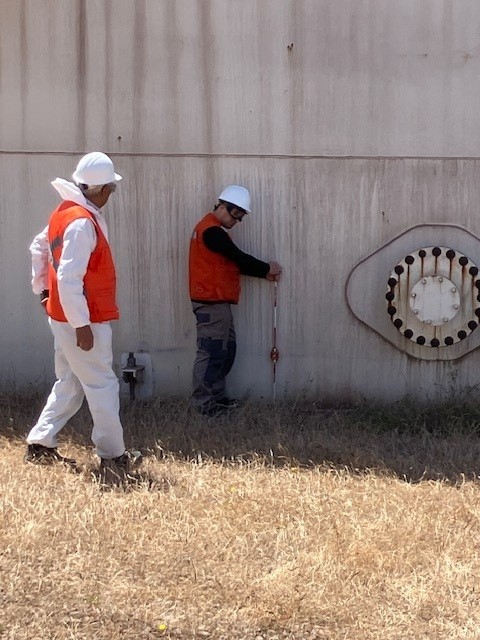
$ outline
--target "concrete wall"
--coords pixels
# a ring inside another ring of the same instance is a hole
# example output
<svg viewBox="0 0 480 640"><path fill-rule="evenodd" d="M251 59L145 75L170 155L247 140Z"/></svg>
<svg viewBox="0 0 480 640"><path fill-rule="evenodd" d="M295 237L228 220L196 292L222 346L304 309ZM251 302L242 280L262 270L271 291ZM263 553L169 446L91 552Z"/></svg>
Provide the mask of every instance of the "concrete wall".
<svg viewBox="0 0 480 640"><path fill-rule="evenodd" d="M69 177L80 154L97 148L111 154L124 181L106 209L119 274L121 321L115 327L115 354L142 347L153 355L156 393L187 394L195 345L195 329L187 292L188 239L195 221L213 205L221 188L234 181L251 188L254 213L234 230L234 239L246 250L265 259L279 259L286 274L279 287L277 391L294 395L304 391L327 399L433 397L477 383L478 353L474 351L459 362L425 362L410 358L361 324L347 308L344 285L354 264L399 233L418 223L452 222L475 232L479 229L480 163L479 103L480 3L472 0L167 0L3 0L0 27L0 288L3 327L0 338L3 383L46 385L53 377L51 339L37 301L30 292L28 243L46 222L58 199L49 182L57 176ZM242 304L235 310L240 354L231 376L232 392L271 397L271 338L273 291L268 282L244 279ZM480 265L480 250L470 257Z"/></svg>

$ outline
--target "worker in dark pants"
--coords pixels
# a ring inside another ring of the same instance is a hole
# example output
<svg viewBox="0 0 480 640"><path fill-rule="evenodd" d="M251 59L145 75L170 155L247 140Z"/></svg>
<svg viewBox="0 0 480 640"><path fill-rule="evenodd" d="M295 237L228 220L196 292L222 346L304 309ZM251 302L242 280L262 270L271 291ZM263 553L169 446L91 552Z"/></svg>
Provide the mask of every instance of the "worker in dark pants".
<svg viewBox="0 0 480 640"><path fill-rule="evenodd" d="M232 229L250 210L250 194L246 188L232 184L220 194L218 203L212 212L206 214L196 226L191 239L189 267L190 285L190 295L197 322L197 353L193 371L193 383L192 404L201 414L213 416L218 415L238 406L237 401L226 396L225 379L233 365L236 352L236 339L231 306L238 303L240 294L240 274L276 281L280 278L281 268L277 262L264 262L243 252L234 244L226 230Z"/></svg>

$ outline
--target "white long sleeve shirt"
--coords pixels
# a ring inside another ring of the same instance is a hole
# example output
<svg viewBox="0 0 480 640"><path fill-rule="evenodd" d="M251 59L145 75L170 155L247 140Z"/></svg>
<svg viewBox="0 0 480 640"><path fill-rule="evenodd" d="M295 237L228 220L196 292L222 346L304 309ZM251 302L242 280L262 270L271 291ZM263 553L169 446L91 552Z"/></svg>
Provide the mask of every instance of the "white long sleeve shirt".
<svg viewBox="0 0 480 640"><path fill-rule="evenodd" d="M58 288L60 301L68 323L74 328L90 325L90 318L87 301L84 295L84 280L90 257L96 246L97 236L93 222L85 217L73 221L65 230L63 238L63 247L57 272ZM30 246L30 250L32 257L32 289L35 294L40 294L43 290L48 288L48 263L51 259L48 237L48 225L35 237ZM51 183L65 200L72 201L85 208L93 214L103 233L108 241L108 231L106 223L98 208L86 199L76 185L58 178Z"/></svg>

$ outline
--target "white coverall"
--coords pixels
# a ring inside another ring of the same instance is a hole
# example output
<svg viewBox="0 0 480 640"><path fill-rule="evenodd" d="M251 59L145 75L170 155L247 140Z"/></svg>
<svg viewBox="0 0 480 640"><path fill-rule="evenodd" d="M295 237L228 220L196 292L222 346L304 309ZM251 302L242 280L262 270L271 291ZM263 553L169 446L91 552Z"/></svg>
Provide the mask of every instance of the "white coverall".
<svg viewBox="0 0 480 640"><path fill-rule="evenodd" d="M54 338L56 381L38 421L27 436L27 442L50 447L57 447L57 435L71 417L78 411L85 396L93 419L92 439L99 457L109 459L122 455L125 450L122 426L119 417L119 382L112 368L112 330L109 322L91 323L86 299L83 293L83 281L91 254L96 246L96 232L90 219L82 218L74 221L66 228L63 238L63 248L57 273L59 295L63 310L68 322L59 322L49 318L49 322ZM49 257L48 226L35 237L30 247L32 258L32 290L37 294L48 288L47 274ZM64 200L73 201L92 213L108 241L106 223L98 208L88 201L77 186L65 180L57 178L52 184ZM76 345L76 328L90 325L94 338L94 347L89 351L84 351Z"/></svg>

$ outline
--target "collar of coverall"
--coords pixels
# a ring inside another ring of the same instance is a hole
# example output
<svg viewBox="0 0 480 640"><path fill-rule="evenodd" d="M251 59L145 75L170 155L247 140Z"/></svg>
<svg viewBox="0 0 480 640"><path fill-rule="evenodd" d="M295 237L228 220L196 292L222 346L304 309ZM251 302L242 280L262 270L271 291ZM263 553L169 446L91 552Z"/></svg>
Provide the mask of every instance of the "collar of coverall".
<svg viewBox="0 0 480 640"><path fill-rule="evenodd" d="M62 198L65 201L72 201L88 210L96 215L101 213L100 209L87 199L77 185L64 179L58 177L53 181L51 183L52 185Z"/></svg>

